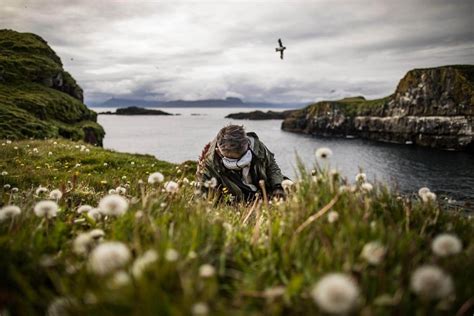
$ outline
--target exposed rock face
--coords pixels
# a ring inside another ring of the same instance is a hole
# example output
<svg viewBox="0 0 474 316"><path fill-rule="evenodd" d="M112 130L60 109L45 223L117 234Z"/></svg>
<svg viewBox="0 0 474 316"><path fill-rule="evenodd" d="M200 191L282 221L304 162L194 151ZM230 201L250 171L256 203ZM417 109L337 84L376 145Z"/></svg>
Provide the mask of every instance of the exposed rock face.
<svg viewBox="0 0 474 316"><path fill-rule="evenodd" d="M368 101L361 97L332 101L323 101L309 106L295 113L284 121L282 126L284 130L309 134L332 136L343 136L352 135L380 141L399 143L411 143L419 145L444 149L474 151L474 66L468 65L460 65L426 69L416 69L411 71L400 81L394 94L382 99Z"/></svg>
<svg viewBox="0 0 474 316"><path fill-rule="evenodd" d="M100 145L105 134L103 129L97 122L97 114L86 107L83 103L83 91L70 74L64 70L60 59L44 40L35 34L27 33L21 33L10 30L0 30L0 138L20 139L25 138L42 138L61 137L84 141Z"/></svg>

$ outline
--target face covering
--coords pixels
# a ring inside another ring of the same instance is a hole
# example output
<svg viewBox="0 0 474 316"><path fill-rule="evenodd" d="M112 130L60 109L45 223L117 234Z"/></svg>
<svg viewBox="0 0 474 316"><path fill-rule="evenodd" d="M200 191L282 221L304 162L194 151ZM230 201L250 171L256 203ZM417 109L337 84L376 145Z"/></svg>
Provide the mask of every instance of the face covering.
<svg viewBox="0 0 474 316"><path fill-rule="evenodd" d="M238 159L234 159L225 157L221 158L224 165L227 169L236 170L240 170L246 167L250 166L252 159L252 154L251 150L247 150L247 151L242 157Z"/></svg>

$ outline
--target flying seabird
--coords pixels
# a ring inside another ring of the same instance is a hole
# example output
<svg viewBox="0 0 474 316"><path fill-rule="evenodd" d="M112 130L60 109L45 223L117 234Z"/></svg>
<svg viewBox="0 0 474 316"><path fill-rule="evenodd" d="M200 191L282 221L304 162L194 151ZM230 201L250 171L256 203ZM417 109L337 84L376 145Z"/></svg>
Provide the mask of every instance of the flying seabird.
<svg viewBox="0 0 474 316"><path fill-rule="evenodd" d="M278 39L279 47L276 48L276 52L280 52L280 58L283 59L284 50L287 48L283 46L281 39Z"/></svg>

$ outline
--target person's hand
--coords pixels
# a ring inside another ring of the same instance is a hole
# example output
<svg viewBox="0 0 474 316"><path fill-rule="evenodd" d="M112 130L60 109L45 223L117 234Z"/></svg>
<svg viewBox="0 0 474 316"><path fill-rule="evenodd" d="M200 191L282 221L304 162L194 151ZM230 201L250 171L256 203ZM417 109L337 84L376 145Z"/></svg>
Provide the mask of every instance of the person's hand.
<svg viewBox="0 0 474 316"><path fill-rule="evenodd" d="M279 188L278 188L274 190L273 189L272 195L272 199L281 200L286 198L286 195L283 189Z"/></svg>

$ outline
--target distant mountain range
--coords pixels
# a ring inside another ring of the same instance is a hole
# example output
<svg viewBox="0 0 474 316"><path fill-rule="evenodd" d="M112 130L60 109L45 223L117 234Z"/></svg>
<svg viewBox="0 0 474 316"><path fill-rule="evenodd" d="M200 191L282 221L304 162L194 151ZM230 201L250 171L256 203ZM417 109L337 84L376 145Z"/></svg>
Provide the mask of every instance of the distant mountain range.
<svg viewBox="0 0 474 316"><path fill-rule="evenodd" d="M164 101L151 101L136 99L132 99L112 98L102 103L89 103L89 107L113 107L118 108L134 106L139 107L157 107L164 108L187 107L206 107L211 108L234 107L246 107L253 108L257 107L266 108L298 108L307 105L307 103L281 103L259 102L243 102L241 99L233 97L229 97L225 99L184 100Z"/></svg>

